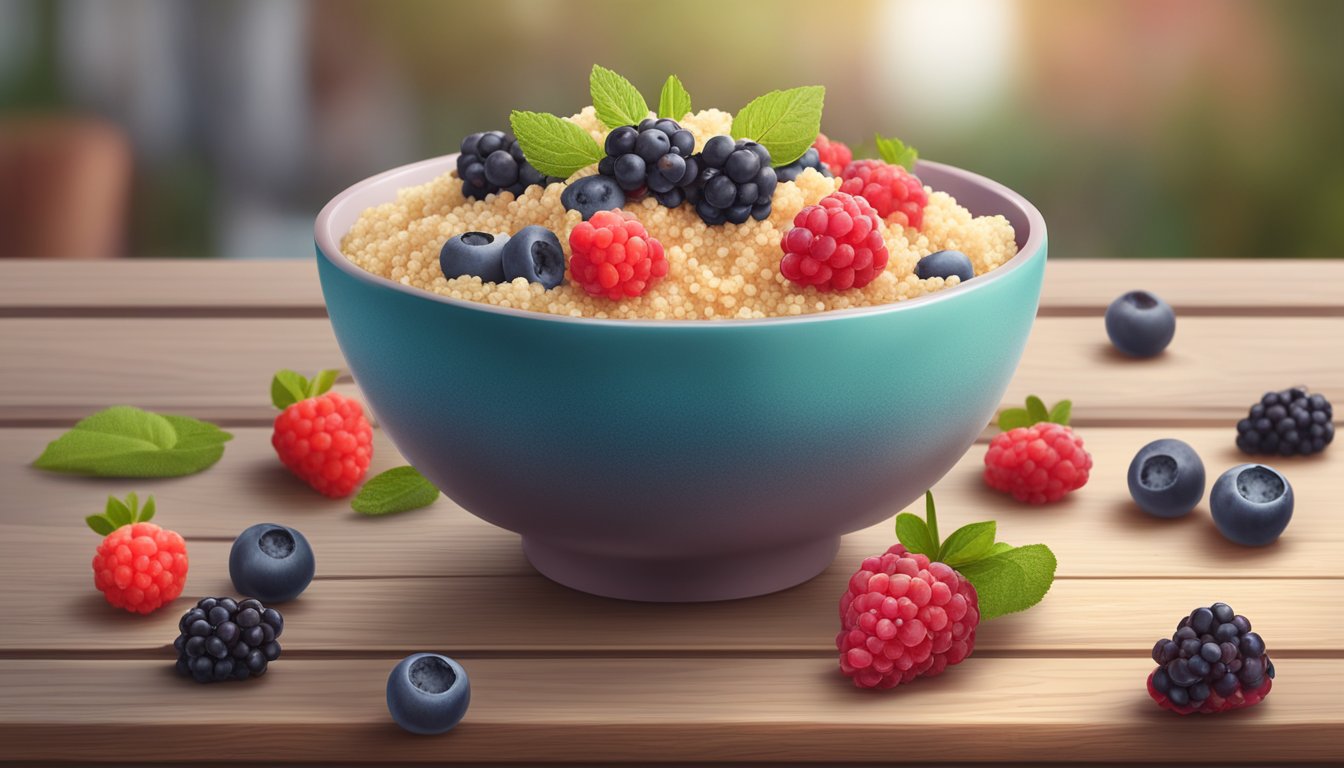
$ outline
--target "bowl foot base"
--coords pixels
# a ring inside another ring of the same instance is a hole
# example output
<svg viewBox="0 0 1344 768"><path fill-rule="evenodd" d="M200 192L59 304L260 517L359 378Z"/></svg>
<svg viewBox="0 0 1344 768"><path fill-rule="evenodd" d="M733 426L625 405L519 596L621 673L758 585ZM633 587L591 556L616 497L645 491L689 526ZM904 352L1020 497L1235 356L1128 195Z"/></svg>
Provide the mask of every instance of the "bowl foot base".
<svg viewBox="0 0 1344 768"><path fill-rule="evenodd" d="M612 557L559 547L525 537L522 542L525 556L537 570L550 579L570 588L604 597L649 602L701 602L745 598L783 590L811 579L827 568L837 553L840 541L839 537L768 550L690 559L645 559Z"/></svg>

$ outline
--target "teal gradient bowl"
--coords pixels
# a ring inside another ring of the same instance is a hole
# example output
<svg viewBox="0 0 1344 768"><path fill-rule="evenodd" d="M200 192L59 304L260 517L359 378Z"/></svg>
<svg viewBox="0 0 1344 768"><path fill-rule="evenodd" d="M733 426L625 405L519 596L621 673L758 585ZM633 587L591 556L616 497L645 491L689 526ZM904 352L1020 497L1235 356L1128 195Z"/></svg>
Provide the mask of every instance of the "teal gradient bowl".
<svg viewBox="0 0 1344 768"><path fill-rule="evenodd" d="M566 318L445 298L374 276L349 262L338 249L341 239L365 208L393 200L398 189L430 181L454 168L454 155L397 168L359 183L334 198L316 218L317 262L330 320L349 367L383 429L409 461L469 513L521 535L525 555L541 573L572 588L610 597L654 601L705 601L753 596L793 586L819 574L834 559L841 535L875 524L916 499L952 467L990 420L1020 359L1036 312L1046 258L1045 222L1032 204L1000 184L949 166L923 161L917 171L926 184L952 194L975 214L1004 214L1015 227L1020 253L1005 266L956 288L902 303L787 318L709 321L633 321Z"/></svg>

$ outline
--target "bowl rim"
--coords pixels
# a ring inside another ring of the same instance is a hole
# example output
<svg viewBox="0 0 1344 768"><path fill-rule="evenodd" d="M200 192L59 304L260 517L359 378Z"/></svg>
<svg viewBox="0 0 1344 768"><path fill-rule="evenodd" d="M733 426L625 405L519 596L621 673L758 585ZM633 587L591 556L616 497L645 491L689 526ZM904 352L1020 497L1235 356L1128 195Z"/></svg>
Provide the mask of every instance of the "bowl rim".
<svg viewBox="0 0 1344 768"><path fill-rule="evenodd" d="M942 290L911 299L876 305L793 315L761 318L669 319L642 319L575 317L454 298L406 285L367 271L355 264L341 252L339 244L346 232L333 232L332 220L368 188L389 183L400 177L422 175L442 165L443 170L427 179L398 185L397 190L423 183L451 170L459 153L452 153L395 167L352 184L332 198L321 210L315 220L314 237L320 256L339 270L375 287L386 288L412 296L465 309L536 321L586 325L699 329L839 321L844 319L912 310L941 301L951 301L979 290L1035 258L1044 258L1047 225L1038 209L1024 197L1007 186L981 175L954 166L921 159L916 165L916 174L922 167L963 179L1001 197L1024 213L1028 224L1028 237L1012 258L989 273L949 290ZM369 206L361 205L361 212Z"/></svg>

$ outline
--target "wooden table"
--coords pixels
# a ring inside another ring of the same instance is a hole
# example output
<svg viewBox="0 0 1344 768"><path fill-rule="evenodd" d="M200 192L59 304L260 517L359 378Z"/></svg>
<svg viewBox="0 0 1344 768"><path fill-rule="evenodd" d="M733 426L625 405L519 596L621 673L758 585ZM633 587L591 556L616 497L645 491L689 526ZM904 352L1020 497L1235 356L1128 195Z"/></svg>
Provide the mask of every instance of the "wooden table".
<svg viewBox="0 0 1344 768"><path fill-rule="evenodd" d="M809 584L759 599L705 605L644 605L590 597L550 583L527 566L515 536L473 518L444 497L431 508L382 519L365 518L308 490L281 470L269 445L268 379L281 366L306 371L341 365L310 263L0 263L0 761L145 762L301 761L583 763L1013 761L1325 763L1344 759L1344 445L1315 458L1275 461L1295 486L1297 513L1283 540L1265 549L1240 549L1217 536L1204 504L1186 520L1145 518L1128 503L1124 472L1137 447L1162 435L1183 438L1201 453L1212 476L1243 459L1232 447L1233 423L1263 391L1304 382L1344 406L1344 262L1052 262L1039 321L1006 402L1018 404L1027 393L1075 399L1075 421L1097 463L1089 486L1046 510L1017 507L980 486L981 448L974 448L936 488L944 530L974 519L998 518L1001 537L1016 543L1047 542L1059 556L1059 580L1038 608L982 625L973 657L941 678L877 695L851 688L835 660L836 601L855 562L895 541L889 522L848 536L835 566ZM232 593L225 562L232 537L253 522L284 522L305 531L318 555L318 577L301 599L285 608L284 656L264 679L201 687L173 676L170 645L188 599L147 618L111 610L92 587L89 564L96 541L81 519L101 509L107 493L155 493L162 521L188 537L191 560L187 597ZM1264 634L1279 672L1270 698L1252 710L1214 718L1181 718L1156 709L1143 690L1151 646L1185 611L1216 600L1228 601ZM165 481L104 481L49 475L27 467L46 443L81 416L118 402L216 420L236 434L220 463L197 476ZM439 650L462 660L472 677L473 703L464 723L444 738L412 737L391 724L382 693L394 660L418 650ZM1163 294L1181 314L1177 337L1167 355L1149 362L1125 361L1109 350L1099 316L1113 295L1141 285ZM402 463L387 438L377 432L374 471Z"/></svg>

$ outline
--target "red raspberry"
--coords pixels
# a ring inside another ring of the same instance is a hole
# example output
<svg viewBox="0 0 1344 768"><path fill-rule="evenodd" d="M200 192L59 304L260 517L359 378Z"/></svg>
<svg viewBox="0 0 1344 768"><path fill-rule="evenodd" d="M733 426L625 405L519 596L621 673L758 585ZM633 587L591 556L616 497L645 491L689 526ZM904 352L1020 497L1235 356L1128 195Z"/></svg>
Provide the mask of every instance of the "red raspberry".
<svg viewBox="0 0 1344 768"><path fill-rule="evenodd" d="M1059 501L1066 494L1081 487L1087 482L1092 464L1091 455L1083 448L1083 441L1066 425L1046 422L1024 427L1018 427L998 435L993 439L985 456L984 479L990 487L1010 494L1019 501L1035 504Z"/></svg>
<svg viewBox="0 0 1344 768"><path fill-rule="evenodd" d="M910 173L903 167L886 163L880 160L866 159L852 162L843 171L840 191L865 198L882 218L917 230L922 227L923 214L928 201L928 195L919 179Z"/></svg>
<svg viewBox="0 0 1344 768"><path fill-rule="evenodd" d="M841 175L846 167L852 162L853 156L852 150L842 142L828 139L825 134L819 133L812 146L818 151L820 161L836 176Z"/></svg>
<svg viewBox="0 0 1344 768"><path fill-rule="evenodd" d="M837 191L824 198L817 204L806 206L795 216L793 228L789 229L781 239L780 247L785 252L780 265L781 274L798 285L812 285L822 291L864 287L884 270L888 261L888 253L881 231L881 220L866 200Z"/></svg>
<svg viewBox="0 0 1344 768"><path fill-rule="evenodd" d="M641 295L656 281L667 274L668 266L661 243L648 235L646 228L630 212L619 210L597 212L588 221L580 223L570 232L569 243L571 251L570 268L571 279L580 285L591 295L617 300Z"/></svg>
<svg viewBox="0 0 1344 768"><path fill-rule="evenodd" d="M325 371L311 382L290 371L281 371L273 384L272 393L275 404L283 409L274 422L272 444L283 464L317 491L334 499L351 494L363 479L372 458L372 430L359 403L334 392L326 392L335 378L335 371ZM285 381L293 384L293 388L286 388Z"/></svg>
<svg viewBox="0 0 1344 768"><path fill-rule="evenodd" d="M101 591L109 604L135 613L148 614L176 599L183 591L189 567L185 541L178 533L147 522L154 515L154 501L152 496L147 499L143 509L139 509L136 495L132 493L124 503L114 497L109 498L107 514L92 516L86 521L97 532L106 534L92 561L95 587Z"/></svg>
<svg viewBox="0 0 1344 768"><path fill-rule="evenodd" d="M930 562L926 555L909 553L901 544L892 546L884 555L867 558L851 578L839 604L841 629L836 639L841 669L860 688L890 688L922 676L934 676L971 655L980 616L976 589L961 574L942 562Z"/></svg>

